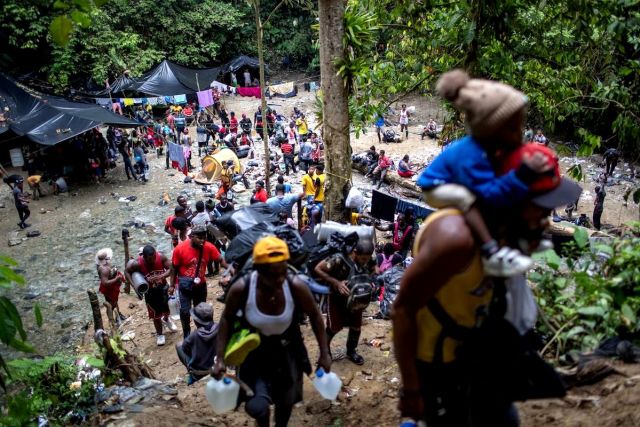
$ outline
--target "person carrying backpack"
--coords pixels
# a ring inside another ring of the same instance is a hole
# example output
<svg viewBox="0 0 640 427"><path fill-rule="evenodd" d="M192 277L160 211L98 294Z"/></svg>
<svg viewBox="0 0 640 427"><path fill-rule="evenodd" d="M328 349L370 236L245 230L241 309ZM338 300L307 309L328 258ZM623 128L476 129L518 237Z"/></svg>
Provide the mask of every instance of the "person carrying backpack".
<svg viewBox="0 0 640 427"><path fill-rule="evenodd" d="M345 327L349 327L346 349L346 357L357 365L363 365L365 360L356 350L360 338L363 312L370 302L374 290L370 276L372 272L372 265L376 264L372 261L373 245L370 241L360 240L350 254L337 253L318 263L314 269L315 276L332 288L328 300L327 333L329 341ZM340 359L343 355L335 355L334 360Z"/></svg>
<svg viewBox="0 0 640 427"><path fill-rule="evenodd" d="M253 390L254 397L241 396L240 400L245 402L245 410L254 419L259 427L268 427L270 423L270 405L275 404L275 427L287 426L295 403L302 401L303 373L311 374L311 366L298 322L299 314L306 313L309 317L319 348L319 358L315 364L329 373L331 366L328 342L320 312L308 287L298 278L289 274L288 263L290 257L289 248L284 241L274 236L268 236L258 240L253 249L253 269L231 285L219 326L217 341L217 356L213 371L214 377L220 378L226 370L226 363L238 363L237 376ZM254 335L259 333L259 339L233 338Z"/></svg>

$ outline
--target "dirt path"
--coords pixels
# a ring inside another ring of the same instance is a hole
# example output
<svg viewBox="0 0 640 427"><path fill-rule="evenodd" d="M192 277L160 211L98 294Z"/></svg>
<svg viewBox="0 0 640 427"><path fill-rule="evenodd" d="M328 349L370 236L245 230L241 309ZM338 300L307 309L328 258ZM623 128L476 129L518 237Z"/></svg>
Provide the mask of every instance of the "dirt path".
<svg viewBox="0 0 640 427"><path fill-rule="evenodd" d="M294 427L314 425L319 427L338 426L397 426L398 414L396 409L399 374L391 347L390 321L370 319L377 310L373 304L367 310L359 350L366 360L364 366L357 366L346 360L335 362L332 368L342 379L346 387L335 403L322 400L308 379L304 379L304 402L295 407L290 425ZM190 387L184 381L186 370L177 359L174 346L181 341L181 333L167 334L167 344L163 347L156 346L153 325L146 317L143 303L130 296L122 296L124 312L131 317L122 329L123 333L133 331L136 338L126 344L127 350L140 353L153 369L158 379L176 384L179 395L165 406L152 407L139 414L120 414L109 420L114 426L167 426L188 425L253 426L242 407L236 412L220 416L213 413L204 396L205 378ZM619 365L618 370L627 376L614 375L595 385L572 390L566 398L526 402L518 405L523 427L537 427L550 426L561 427L594 426L596 419L598 427L631 427L640 425L640 365ZM310 327L304 326L303 332L312 362L317 358L317 346ZM344 348L347 333L341 332L333 341L333 350ZM209 284L209 301L215 301L215 296L221 292L215 281ZM222 309L221 303L213 302L215 321L219 319ZM375 338L382 342L376 347L366 344ZM88 333L84 342L92 341Z"/></svg>

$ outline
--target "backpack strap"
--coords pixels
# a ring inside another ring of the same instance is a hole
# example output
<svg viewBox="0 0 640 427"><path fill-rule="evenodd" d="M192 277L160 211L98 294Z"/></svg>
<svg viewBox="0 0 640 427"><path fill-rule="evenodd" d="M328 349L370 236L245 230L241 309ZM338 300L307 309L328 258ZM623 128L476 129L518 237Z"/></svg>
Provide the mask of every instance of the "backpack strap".
<svg viewBox="0 0 640 427"><path fill-rule="evenodd" d="M444 341L447 337L462 341L466 339L470 336L472 329L458 324L446 311L435 297L432 297L426 305L436 319L441 325L442 329L436 341L436 345L434 351L434 363L443 363L443 353Z"/></svg>

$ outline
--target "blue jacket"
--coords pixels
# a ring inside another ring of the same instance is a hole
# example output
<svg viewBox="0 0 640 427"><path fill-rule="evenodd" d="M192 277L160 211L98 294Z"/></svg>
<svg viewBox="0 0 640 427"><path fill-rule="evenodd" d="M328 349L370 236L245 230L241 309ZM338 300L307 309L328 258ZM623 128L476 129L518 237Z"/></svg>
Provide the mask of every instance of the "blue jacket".
<svg viewBox="0 0 640 427"><path fill-rule="evenodd" d="M417 181L417 185L424 189L429 189L447 183L458 184L466 187L485 203L500 208L511 207L525 198L528 193L528 187L516 174L514 170L497 177L486 153L477 141L471 136L466 136L451 143L449 147L438 156L428 168L424 170Z"/></svg>

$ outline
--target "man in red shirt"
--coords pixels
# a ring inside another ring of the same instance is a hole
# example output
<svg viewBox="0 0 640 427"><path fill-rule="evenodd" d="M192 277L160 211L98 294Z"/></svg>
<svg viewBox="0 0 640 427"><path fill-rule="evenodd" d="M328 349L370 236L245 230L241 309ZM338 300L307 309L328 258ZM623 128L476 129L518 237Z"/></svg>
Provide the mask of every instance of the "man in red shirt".
<svg viewBox="0 0 640 427"><path fill-rule="evenodd" d="M168 302L169 297L168 292L167 278L171 277L173 272L171 263L167 257L159 252L152 245L147 245L142 250L142 252L137 259L130 260L126 267L125 275L130 283L133 283L131 275L136 272L143 274L149 284L149 288L144 297L146 304L149 318L153 321L157 336L157 345L161 346L165 344L165 337L163 331L163 325L172 332L177 332L177 328L170 317Z"/></svg>
<svg viewBox="0 0 640 427"><path fill-rule="evenodd" d="M266 190L264 188L264 181L260 180L256 182L255 187L254 193L250 200L251 205L252 204L260 202L264 203L267 201L268 197Z"/></svg>
<svg viewBox="0 0 640 427"><path fill-rule="evenodd" d="M217 248L211 243L206 240L207 230L204 225L198 225L192 229L190 239L180 243L173 251L172 262L175 275L173 286L168 290L171 294L177 285L180 304L180 316L184 339L190 335L190 309L206 301L207 291L205 275L208 262L220 262L222 266L227 267L225 262Z"/></svg>
<svg viewBox="0 0 640 427"><path fill-rule="evenodd" d="M294 151L294 147L289 140L285 140L281 145L281 150L283 155L285 166L285 174L289 176L289 168L291 168L294 173L298 173L297 172L294 159L295 154Z"/></svg>
<svg viewBox="0 0 640 427"><path fill-rule="evenodd" d="M172 236L172 244L175 248L178 244L178 236L177 231L172 224L174 219L178 217L185 217L185 208L180 205L175 207L174 214L166 218L165 224L164 231Z"/></svg>
<svg viewBox="0 0 640 427"><path fill-rule="evenodd" d="M238 126L239 124L234 112L230 112L230 118L229 123L230 133L235 134L239 133L238 132Z"/></svg>

